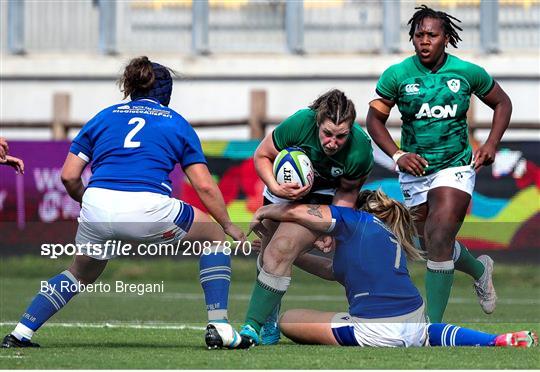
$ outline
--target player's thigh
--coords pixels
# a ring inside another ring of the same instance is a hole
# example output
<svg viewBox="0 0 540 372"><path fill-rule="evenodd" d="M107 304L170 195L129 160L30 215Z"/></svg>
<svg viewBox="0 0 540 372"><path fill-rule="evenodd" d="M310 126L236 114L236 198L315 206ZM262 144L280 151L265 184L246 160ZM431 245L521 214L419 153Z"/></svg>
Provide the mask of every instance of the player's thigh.
<svg viewBox="0 0 540 372"><path fill-rule="evenodd" d="M219 241L221 242L225 240L225 234L221 226L214 221L210 216L199 209L195 207L192 207L194 212L193 221L187 233L183 238L183 240L196 241Z"/></svg>
<svg viewBox="0 0 540 372"><path fill-rule="evenodd" d="M412 214L419 241L420 248L425 250L424 237L425 220L426 220L428 212L428 203L423 203L416 206L410 208L410 213Z"/></svg>
<svg viewBox="0 0 540 372"><path fill-rule="evenodd" d="M463 191L450 187L436 187L438 188L431 189L428 194L428 204L429 208L425 224L431 228L436 227L443 229L447 229L451 231L459 229L465 217L471 198L469 194Z"/></svg>
<svg viewBox="0 0 540 372"><path fill-rule="evenodd" d="M312 248L314 242L320 234L311 230L303 226L296 223L286 222L281 222L275 232L271 240L265 250L264 255L265 261L268 256L270 258L279 256L283 258L295 258L302 252L308 249Z"/></svg>
<svg viewBox="0 0 540 372"><path fill-rule="evenodd" d="M332 320L336 314L332 312L326 312L304 309L293 309L285 312L281 317L279 322L282 333L287 337L297 343L306 344L338 345L332 330Z"/></svg>
<svg viewBox="0 0 540 372"><path fill-rule="evenodd" d="M455 239L465 216L470 200L470 195L460 190L450 187L437 187L428 193L429 212L425 223L424 234L426 249L428 253L428 258L432 260L449 260L452 255Z"/></svg>

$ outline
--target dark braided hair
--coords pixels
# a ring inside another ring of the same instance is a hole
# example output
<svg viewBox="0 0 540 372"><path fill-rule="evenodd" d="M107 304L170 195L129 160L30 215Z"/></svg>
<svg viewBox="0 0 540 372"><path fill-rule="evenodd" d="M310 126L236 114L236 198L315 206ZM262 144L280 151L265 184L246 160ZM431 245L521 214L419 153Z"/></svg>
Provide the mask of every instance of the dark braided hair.
<svg viewBox="0 0 540 372"><path fill-rule="evenodd" d="M449 38L449 42L453 47L457 48L457 44L461 39L458 34L457 30L462 31L462 28L452 21L462 22L460 20L444 12L432 9L425 5L421 5L420 7L415 7L416 11L407 24L411 26L409 33L410 39L408 40L412 40L416 29L417 25L421 24L425 18L432 18L441 20L444 32Z"/></svg>

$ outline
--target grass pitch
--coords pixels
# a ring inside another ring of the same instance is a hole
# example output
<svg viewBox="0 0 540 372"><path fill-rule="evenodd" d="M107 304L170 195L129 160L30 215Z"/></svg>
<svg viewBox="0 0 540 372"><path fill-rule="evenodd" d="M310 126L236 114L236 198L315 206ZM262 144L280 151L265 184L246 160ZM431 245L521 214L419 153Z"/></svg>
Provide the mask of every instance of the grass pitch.
<svg viewBox="0 0 540 372"><path fill-rule="evenodd" d="M202 369L418 369L529 369L540 367L540 349L466 348L434 348L382 349L295 345L284 337L278 346L257 347L250 350L206 350L203 337L205 322L204 299L198 281L198 265L196 261L140 260L119 259L111 262L100 280L109 283L121 280L137 283L164 282L164 293L146 295L109 293L87 293L76 296L67 307L53 317L32 339L42 345L41 349L0 350L0 368L81 369L151 368L156 369L179 368ZM490 316L484 315L476 301L470 278L457 273L445 321L493 333L525 329L540 330L540 274L537 266L495 264L495 283L500 300L496 312ZM2 336L10 331L39 287L39 281L47 279L64 269L70 261L25 257L0 260L0 329ZM330 311L347 311L342 288L336 283L327 282L296 270L291 287L283 302L283 309L308 308ZM237 325L242 323L255 275L254 260L233 258L233 279L229 304L230 319ZM414 282L422 290L424 268L420 265L412 265L411 270Z"/></svg>

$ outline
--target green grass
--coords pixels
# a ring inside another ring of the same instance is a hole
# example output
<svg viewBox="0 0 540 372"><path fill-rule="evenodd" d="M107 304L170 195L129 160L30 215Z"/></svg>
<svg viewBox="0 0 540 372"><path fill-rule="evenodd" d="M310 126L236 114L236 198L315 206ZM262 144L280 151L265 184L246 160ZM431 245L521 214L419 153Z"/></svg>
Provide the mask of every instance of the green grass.
<svg viewBox="0 0 540 372"><path fill-rule="evenodd" d="M79 369L117 368L264 369L363 369L517 369L539 368L540 364L540 349L457 348L371 349L296 345L284 338L278 346L260 347L249 350L205 350L202 330L192 328L205 325L204 302L198 280L198 266L196 261L140 260L119 259L112 261L100 280L110 283L120 280L142 283L164 281L165 293L139 296L135 294L80 294L35 335L34 340L42 344L42 349L0 350L0 368ZM446 313L446 321L493 333L532 328L540 330L540 317L538 310L540 287L540 275L538 266L497 264L495 271L495 282L500 300L496 312L490 316L483 315L476 301L469 277L457 273L450 303ZM70 261L29 257L0 259L0 330L3 335L14 327L5 323L16 322L38 289L40 280L45 280L64 269ZM324 281L296 270L291 287L283 303L283 309L298 308L310 308L331 311L347 311L342 288L335 283ZM233 279L229 309L230 317L237 326L242 322L254 278L254 261L233 257ZM410 269L413 279L419 288L423 289L423 266L415 265ZM172 326L189 325L188 329L163 329L163 325ZM132 325L143 325L149 328L137 329Z"/></svg>

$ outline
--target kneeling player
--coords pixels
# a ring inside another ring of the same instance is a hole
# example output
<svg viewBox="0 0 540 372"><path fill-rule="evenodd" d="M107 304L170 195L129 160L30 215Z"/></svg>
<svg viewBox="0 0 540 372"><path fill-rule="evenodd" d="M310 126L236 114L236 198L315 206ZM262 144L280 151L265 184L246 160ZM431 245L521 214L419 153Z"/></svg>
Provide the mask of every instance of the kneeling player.
<svg viewBox="0 0 540 372"><path fill-rule="evenodd" d="M408 273L406 258L422 259L412 242L415 231L412 217L406 208L380 191L364 191L359 194L355 209L333 206L317 206L318 214L312 213L314 205L269 205L257 210L252 227L257 230L264 219L297 223L310 229L332 234L336 241L336 250L333 260L310 254L305 254L296 259L295 264L304 270L328 280L336 280L344 286L349 306L349 313L333 313L310 310L290 310L284 313L280 320L281 331L288 337L297 343L352 346L397 347L422 346L509 346L528 347L537 344L537 336L531 331L494 335L442 323L429 324L424 313L424 302Z"/></svg>

